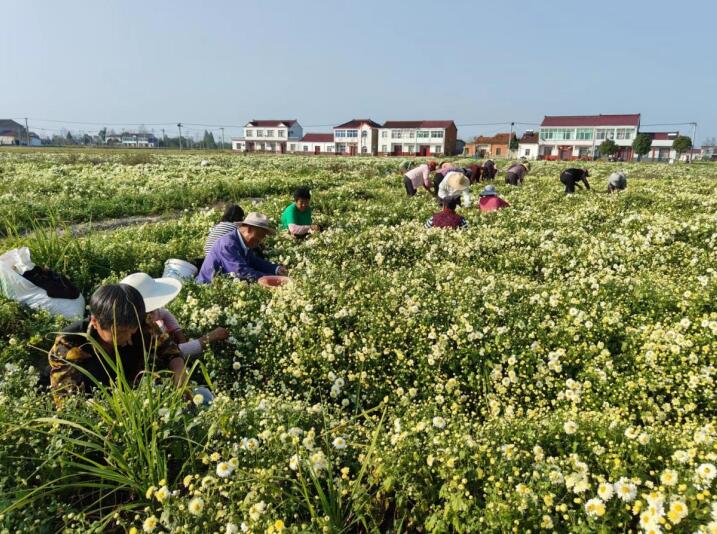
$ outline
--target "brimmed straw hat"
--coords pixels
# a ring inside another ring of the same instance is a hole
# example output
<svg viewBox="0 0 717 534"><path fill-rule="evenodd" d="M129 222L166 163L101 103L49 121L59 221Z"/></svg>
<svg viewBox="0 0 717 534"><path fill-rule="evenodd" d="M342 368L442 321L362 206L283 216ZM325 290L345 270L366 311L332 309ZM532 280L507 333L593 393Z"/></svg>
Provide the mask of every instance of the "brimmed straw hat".
<svg viewBox="0 0 717 534"><path fill-rule="evenodd" d="M458 172L449 172L445 178L448 186L455 192L462 192L470 188L470 182L466 176L462 173Z"/></svg>
<svg viewBox="0 0 717 534"><path fill-rule="evenodd" d="M246 215L244 219L240 224L243 225L251 226L265 230L270 234L274 234L275 230L271 222L267 216L262 213L258 212L251 212Z"/></svg>
<svg viewBox="0 0 717 534"><path fill-rule="evenodd" d="M183 284L178 280L174 278L162 278L154 279L147 274L142 272L138 272L127 276L119 282L133 287L141 294L144 301L146 312L150 312L162 307L172 301L178 294L181 290Z"/></svg>

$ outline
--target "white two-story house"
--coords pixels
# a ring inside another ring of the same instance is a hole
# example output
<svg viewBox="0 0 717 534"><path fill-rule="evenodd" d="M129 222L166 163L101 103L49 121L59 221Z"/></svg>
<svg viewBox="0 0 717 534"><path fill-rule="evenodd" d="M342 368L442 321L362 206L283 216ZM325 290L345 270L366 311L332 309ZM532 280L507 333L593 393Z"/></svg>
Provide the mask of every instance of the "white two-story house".
<svg viewBox="0 0 717 534"><path fill-rule="evenodd" d="M416 155L420 156L441 155L453 155L456 149L457 135L457 127L452 120L435 120L431 121L385 121L379 132L379 155Z"/></svg>
<svg viewBox="0 0 717 534"><path fill-rule="evenodd" d="M254 152L287 153L287 143L292 142L298 142L303 136L303 129L297 120L252 120L244 126L244 137L232 138L232 149L243 152Z"/></svg>
<svg viewBox="0 0 717 534"><path fill-rule="evenodd" d="M677 152L672 148L675 139L679 136L679 132L641 132L651 137L651 143L650 152L642 158L643 160L669 162L674 162L677 157Z"/></svg>
<svg viewBox="0 0 717 534"><path fill-rule="evenodd" d="M559 116L545 116L539 131L539 159L558 160L591 159L598 155L600 144L607 139L613 140L619 148L615 156L625 161L633 159L632 143L638 132L640 123L640 114L621 115Z"/></svg>
<svg viewBox="0 0 717 534"><path fill-rule="evenodd" d="M355 155L376 155L378 144L378 130L381 126L370 119L352 119L352 120L334 127L333 132L336 154Z"/></svg>

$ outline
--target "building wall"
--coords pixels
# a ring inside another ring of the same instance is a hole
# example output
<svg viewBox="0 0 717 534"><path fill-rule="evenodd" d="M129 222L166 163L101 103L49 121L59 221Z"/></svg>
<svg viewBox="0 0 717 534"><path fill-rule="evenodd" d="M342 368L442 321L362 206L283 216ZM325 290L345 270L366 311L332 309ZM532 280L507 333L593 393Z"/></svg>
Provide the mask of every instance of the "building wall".
<svg viewBox="0 0 717 534"><path fill-rule="evenodd" d="M376 155L378 144L378 129L368 124L362 124L361 126L352 128L333 128L335 149L338 151L343 148L342 154L351 154L351 147L355 147L356 155ZM348 137L336 135L338 131L357 130L357 137ZM362 133L365 132L365 137Z"/></svg>
<svg viewBox="0 0 717 534"><path fill-rule="evenodd" d="M303 129L298 122L289 127L276 126L268 127L255 127L248 125L244 127L244 137L246 141L253 142L257 142L266 143L264 142L279 143L286 142L290 139L299 140L303 137ZM280 130L284 130L285 135L281 137L278 134ZM261 131L262 135L257 137L257 131ZM266 131L271 131L272 135L268 136Z"/></svg>
<svg viewBox="0 0 717 534"><path fill-rule="evenodd" d="M289 141L287 145L287 152L301 154L314 155L316 147L319 147L319 154L335 154L335 146L333 142L313 142L293 141Z"/></svg>
<svg viewBox="0 0 717 534"><path fill-rule="evenodd" d="M379 128L378 133L378 154L383 155L418 155L420 151L420 146L428 146L430 151L428 155L452 155L455 150L455 146L457 134L457 129L451 129L431 128L417 129L413 128L409 129ZM443 131L443 137L439 138L430 137L432 131L439 131ZM429 138L418 137L419 132L429 132ZM393 132L400 130L401 134L401 138L393 137ZM396 149L399 145L401 149L400 154L396 154Z"/></svg>
<svg viewBox="0 0 717 534"><path fill-rule="evenodd" d="M525 158L529 160L535 160L538 158L539 144L537 143L519 143L518 154L518 158Z"/></svg>
<svg viewBox="0 0 717 534"><path fill-rule="evenodd" d="M620 153L627 160L632 159L632 144L638 132L638 128L634 126L620 126L598 127L589 126L579 127L553 128L539 128L539 156L543 158L556 159L575 159L591 157L605 139L612 139L620 149ZM578 139L578 129L590 133L590 139ZM551 139L544 135L549 130L553 131L557 130L561 131ZM569 138L565 140L562 130L571 132ZM625 133L624 137L618 129Z"/></svg>

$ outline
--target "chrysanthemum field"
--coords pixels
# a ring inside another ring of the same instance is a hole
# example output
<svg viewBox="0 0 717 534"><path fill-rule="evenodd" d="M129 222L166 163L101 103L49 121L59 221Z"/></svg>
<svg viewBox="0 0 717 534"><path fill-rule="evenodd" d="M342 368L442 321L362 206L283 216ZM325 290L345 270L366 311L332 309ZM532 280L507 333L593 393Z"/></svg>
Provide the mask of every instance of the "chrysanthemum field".
<svg viewBox="0 0 717 534"><path fill-rule="evenodd" d="M288 265L293 283L275 291L226 279L209 286L187 285L169 307L191 336L223 324L232 331L229 341L206 352L192 371L194 381L210 385L218 399L203 409L185 401L166 378L145 379L138 387L98 391L93 398L75 398L57 411L43 384L47 350L65 322L0 299L0 532L173 532L177 533L382 532L717 532L717 166L590 163L592 190L565 197L557 176L568 164L536 161L522 188L511 189L496 180L498 191L513 207L490 214L461 209L471 228L465 231L424 230L423 223L437 206L425 192L407 199L395 159L57 152L0 152L0 248L29 245L35 261L66 273L89 296L98 284L141 270L159 277L166 259L200 257L207 230L221 217L216 205L229 199L277 219L297 185L310 185L315 218L329 229L301 243L279 235L266 246L269 258ZM66 224L166 212L166 221L73 237ZM606 177L619 168L628 174L628 191L606 195Z"/></svg>

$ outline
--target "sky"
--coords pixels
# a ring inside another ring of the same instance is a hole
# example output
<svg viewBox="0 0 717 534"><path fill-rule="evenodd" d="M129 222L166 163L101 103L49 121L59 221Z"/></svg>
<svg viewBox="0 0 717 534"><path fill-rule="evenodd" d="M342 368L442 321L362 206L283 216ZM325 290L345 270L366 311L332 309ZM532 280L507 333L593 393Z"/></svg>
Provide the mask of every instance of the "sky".
<svg viewBox="0 0 717 534"><path fill-rule="evenodd" d="M253 119L298 119L306 131L330 131L330 127L353 118L370 118L378 122L402 119L454 119L461 139L508 130L509 122L518 122L518 130L537 128L544 115L640 113L644 131L678 130L691 136L690 122L697 122L696 146L717 135L717 66L715 51L716 1L606 0L602 2L515 0L511 2L395 0L328 1L228 0L199 1L138 0L0 0L0 118L29 119L31 129L43 135L64 128L92 133L104 125L119 131L145 125L147 129L177 135L177 121L191 132L226 126L225 136L241 134L240 126Z"/></svg>

